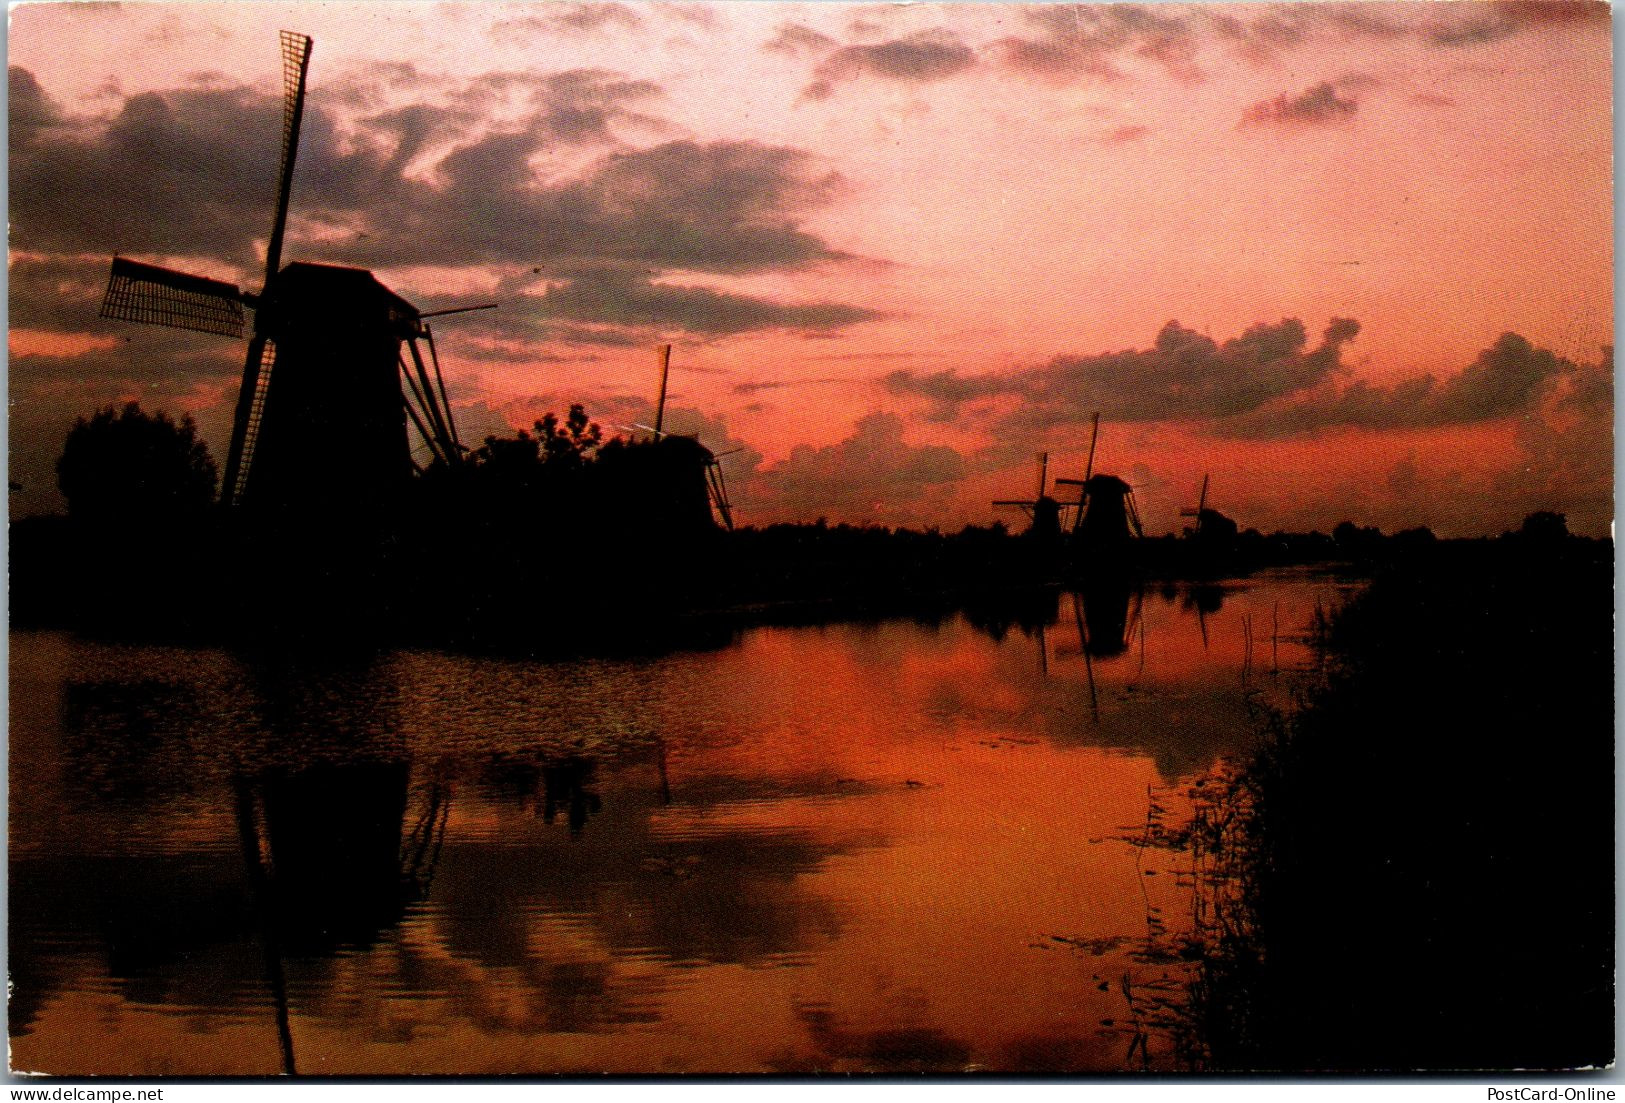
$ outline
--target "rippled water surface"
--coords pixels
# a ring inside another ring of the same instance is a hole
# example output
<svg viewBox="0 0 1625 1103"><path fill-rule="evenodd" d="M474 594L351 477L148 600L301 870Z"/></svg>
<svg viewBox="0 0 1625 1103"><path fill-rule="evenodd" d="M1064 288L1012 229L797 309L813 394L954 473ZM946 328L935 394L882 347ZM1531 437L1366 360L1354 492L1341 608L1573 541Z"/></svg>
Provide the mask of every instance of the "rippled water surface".
<svg viewBox="0 0 1625 1103"><path fill-rule="evenodd" d="M161 1074L834 1071L1099 1070L1174 1063L1164 1036L1128 1056L1153 1000L1176 996L1180 966L1146 950L1175 938L1190 915L1183 854L1135 847L1153 801L1177 819L1186 784L1250 737L1249 701L1283 701L1313 659L1303 635L1317 605L1335 605L1342 591L1326 579L1279 577L1196 589L1184 587L920 621L746 630L727 648L644 659L543 663L404 651L353 663L276 661L211 650L111 645L48 632L11 634L10 893L12 1065L27 1070Z"/></svg>

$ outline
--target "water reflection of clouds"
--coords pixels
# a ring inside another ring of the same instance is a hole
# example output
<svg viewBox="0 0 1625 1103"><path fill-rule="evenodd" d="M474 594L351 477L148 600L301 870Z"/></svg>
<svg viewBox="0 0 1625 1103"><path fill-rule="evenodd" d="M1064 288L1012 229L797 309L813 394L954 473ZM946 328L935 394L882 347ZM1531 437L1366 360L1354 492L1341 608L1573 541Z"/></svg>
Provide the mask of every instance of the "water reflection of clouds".
<svg viewBox="0 0 1625 1103"><path fill-rule="evenodd" d="M1311 590L1225 589L1217 611L1151 592L1095 634L1125 633L1121 653L1090 655L1067 599L970 624L966 618L746 632L735 648L703 655L549 664L404 652L353 665L270 665L216 653L65 642L60 637L14 640L15 674L47 688L14 706L13 778L30 786L13 804L13 1034L26 1049L36 1032L61 1036L60 1010L92 992L125 1031L198 1030L221 1036L255 1022L274 1067L276 1046L262 945L267 919L238 830L244 790L273 886L296 1038L350 1068L390 1068L406 1039L426 1069L656 1069L720 1000L739 999L766 1023L732 1052L743 1067L951 1071L970 1061L1011 1070L1111 1067L1114 1056L1074 1021L1050 1037L1037 1022L975 1010L1000 988L977 969L1021 970L998 946L964 948L925 913L957 915L1020 949L1030 935L998 927L1029 908L1054 930L1120 934L1055 918L1057 885L1095 922L1121 924L1117 902L1089 897L1112 882L1110 844L1082 845L1138 811L1146 781L1189 776L1249 731L1240 618L1307 620ZM906 966L932 1000L911 1020L866 987L876 963L897 960L895 901L909 901L907 928L966 975L945 978L931 961ZM317 859L337 820L321 811L351 795L387 828L368 837L365 876ZM450 794L443 836L414 832L433 792ZM410 886L405 855L417 845L431 856ZM1051 999L1048 978L1033 975L1023 998ZM1094 746L1122 751L1123 780ZM1011 845L1048 863L1008 860Z"/></svg>
<svg viewBox="0 0 1625 1103"><path fill-rule="evenodd" d="M108 986L128 1005L181 1013L196 1028L253 1015L268 1002L253 888L231 834L232 805L248 785L274 873L273 915L286 952L293 1016L340 1017L381 1043L444 1029L448 1013L478 1032L526 1035L610 1030L659 1018L659 998L674 982L673 966L792 964L840 933L838 909L803 886L802 874L866 841L826 840L814 826L723 825L730 811L844 795L835 776L782 779L703 777L670 805L660 798L643 738L599 776L597 760L548 752L559 740L521 736L484 760L440 754L430 766L443 783L461 789L457 815L474 830L451 835L437 855L431 900L413 906L380 877L348 877L356 861L396 860L395 844L409 827L410 766L402 737L388 729L397 715L413 711L391 678L369 669L374 690L345 699L341 683L356 673L244 675L228 666L210 672L202 689L177 680L92 680L65 685L64 735L74 763L60 797L89 802L88 833L43 847L25 861L13 856L13 929L24 937L14 958L13 1033L25 1037L55 993ZM240 742L201 713L226 687L256 689L257 721ZM354 825L335 827L330 814L339 801L383 822L386 850L358 857ZM405 1002L348 994L346 978L363 960L389 976L384 988L411 994ZM120 842L120 821L140 818L146 840L133 854ZM573 833L550 830L548 809L566 806ZM324 837L337 864L319 860Z"/></svg>

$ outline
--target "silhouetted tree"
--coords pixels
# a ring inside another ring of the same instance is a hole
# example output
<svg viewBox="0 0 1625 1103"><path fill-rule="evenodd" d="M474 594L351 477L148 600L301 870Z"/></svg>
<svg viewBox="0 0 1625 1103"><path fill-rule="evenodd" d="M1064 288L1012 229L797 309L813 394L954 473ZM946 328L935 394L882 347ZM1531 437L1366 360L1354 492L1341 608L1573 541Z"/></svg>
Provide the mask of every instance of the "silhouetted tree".
<svg viewBox="0 0 1625 1103"><path fill-rule="evenodd" d="M476 464L501 481L530 483L540 468L545 467L552 473L580 470L591 461L602 440L600 427L588 419L582 404L572 404L563 425L552 411L533 424L534 433L520 429L513 438L487 436L483 446L474 453Z"/></svg>
<svg viewBox="0 0 1625 1103"><path fill-rule="evenodd" d="M1419 526L1396 532L1391 539L1392 547L1405 552L1414 552L1434 546L1437 542L1436 534L1428 526Z"/></svg>
<svg viewBox="0 0 1625 1103"><path fill-rule="evenodd" d="M218 471L205 443L198 438L192 417L184 415L178 424L161 411L149 416L133 401L119 410L109 405L89 418L78 417L68 434L57 467L58 482L72 516L96 519L156 519L201 512L215 500Z"/></svg>
<svg viewBox="0 0 1625 1103"><path fill-rule="evenodd" d="M514 438L487 436L482 447L475 451L474 455L477 465L490 471L508 474L525 475L531 472L540 461L540 442L524 430L519 430Z"/></svg>
<svg viewBox="0 0 1625 1103"><path fill-rule="evenodd" d="M1532 513L1525 517L1519 530L1519 536L1528 541L1542 543L1560 543L1569 536L1565 515L1554 511L1541 510Z"/></svg>
<svg viewBox="0 0 1625 1103"><path fill-rule="evenodd" d="M1359 557L1375 554L1380 551L1383 541L1383 536L1379 528L1374 526L1366 527L1358 526L1350 521L1343 521L1333 528L1332 538L1341 554Z"/></svg>
<svg viewBox="0 0 1625 1103"><path fill-rule="evenodd" d="M562 426L552 411L535 423L534 427L542 449L542 461L549 465L572 470L579 469L592 459L593 452L599 447L602 437L600 427L588 419L582 404L572 404Z"/></svg>

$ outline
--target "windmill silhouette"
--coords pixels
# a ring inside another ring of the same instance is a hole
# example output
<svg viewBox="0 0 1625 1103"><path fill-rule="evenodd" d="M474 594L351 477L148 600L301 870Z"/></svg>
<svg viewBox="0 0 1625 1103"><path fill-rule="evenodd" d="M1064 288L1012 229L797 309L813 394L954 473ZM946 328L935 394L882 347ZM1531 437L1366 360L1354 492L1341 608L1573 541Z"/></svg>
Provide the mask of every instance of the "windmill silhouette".
<svg viewBox="0 0 1625 1103"><path fill-rule="evenodd" d="M1058 541L1061 535L1060 518L1062 506L1049 493L1048 465L1049 453L1040 451L1037 455L1038 471L1038 488L1036 497L1031 500L1015 500L1009 499L993 500L992 505L996 508L1019 508L1032 519L1028 532L1045 540Z"/></svg>
<svg viewBox="0 0 1625 1103"><path fill-rule="evenodd" d="M1195 521L1193 529L1187 530L1189 535L1198 540L1203 536L1203 524L1208 513L1207 502L1210 478L1209 474L1204 474L1199 497L1198 504L1195 508L1183 507L1179 510L1179 517L1193 517Z"/></svg>
<svg viewBox="0 0 1625 1103"><path fill-rule="evenodd" d="M280 168L261 291L248 293L234 284L114 256L101 311L103 317L241 338L250 329L221 492L221 502L269 508L348 509L384 502L422 467L414 458L406 424L409 418L433 462L456 463L464 450L457 435L427 317L488 308L493 304L422 313L363 269L302 262L281 263L312 45L309 36L281 31L284 103ZM244 308L253 311L251 329Z"/></svg>
<svg viewBox="0 0 1625 1103"><path fill-rule="evenodd" d="M1098 411L1092 414L1092 428L1084 478L1080 480L1064 478L1057 478L1055 482L1056 486L1071 485L1079 487L1079 497L1076 503L1070 505L1074 511L1071 532L1075 540L1083 525L1088 503L1088 487L1093 475L1093 466L1098 436L1100 415Z"/></svg>
<svg viewBox="0 0 1625 1103"><path fill-rule="evenodd" d="M706 489L711 507L726 529L732 531L734 527L731 503L728 496L720 462L721 457L743 451L743 445L716 453L699 442L697 434L670 434L664 431L664 411L667 397L671 352L671 344L663 344L658 347L660 366L660 380L655 412L655 426L635 425L628 428L646 430L655 443L670 439L679 439L693 442L693 454L703 466Z"/></svg>

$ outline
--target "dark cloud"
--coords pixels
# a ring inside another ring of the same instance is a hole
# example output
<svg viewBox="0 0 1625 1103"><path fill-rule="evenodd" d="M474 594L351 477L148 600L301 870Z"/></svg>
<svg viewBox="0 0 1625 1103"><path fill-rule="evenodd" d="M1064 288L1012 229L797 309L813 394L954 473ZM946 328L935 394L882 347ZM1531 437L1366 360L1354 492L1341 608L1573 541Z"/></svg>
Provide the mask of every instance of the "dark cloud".
<svg viewBox="0 0 1625 1103"><path fill-rule="evenodd" d="M73 252L111 251L208 254L237 263L250 261L249 244L268 229L281 123L281 101L239 89L182 89L134 96L103 126L63 121L27 72L13 68L9 79L13 100L10 155L12 240L14 247L32 251Z"/></svg>
<svg viewBox="0 0 1625 1103"><path fill-rule="evenodd" d="M1047 4L1024 7L1025 32L996 41L993 50L1001 65L1014 72L1051 81L1115 80L1127 77L1134 63L1148 63L1181 80L1200 80L1202 51L1215 46L1257 65L1276 64L1283 54L1314 44L1343 45L1365 40L1388 41L1408 38L1429 46L1451 49L1477 46L1555 24L1590 24L1604 32L1608 25L1608 4L1578 1L1426 4L1339 2L1261 5L1249 7L1189 4Z"/></svg>
<svg viewBox="0 0 1625 1103"><path fill-rule="evenodd" d="M966 71L976 63L976 53L953 33L943 29L932 29L872 45L852 45L841 48L821 62L814 73L815 79L804 92L809 98L824 99L832 95L836 84L868 76L904 83L925 83L945 79Z"/></svg>
<svg viewBox="0 0 1625 1103"><path fill-rule="evenodd" d="M358 203L345 214L370 236L330 248L334 260L368 266L402 264L562 266L609 261L669 269L732 273L791 269L820 262L847 259L798 225L802 213L826 204L843 190L841 177L818 171L813 157L798 150L746 142L677 142L609 154L574 178L541 187L527 161L545 148L544 136L535 129L493 133L451 151L437 163L435 181L395 181L396 202L378 205Z"/></svg>
<svg viewBox="0 0 1625 1103"><path fill-rule="evenodd" d="M577 70L524 80L534 111L513 128L469 136L478 117L469 106L416 103L373 114L342 131L330 113L315 107L306 114L294 191L289 257L368 266L639 264L659 270L741 273L780 270L846 258L800 227L801 216L841 195L845 183L802 150L743 142L679 142L613 152L582 168L548 179L531 165L532 160L608 142L617 122L653 122L634 107L660 93L657 86L596 70ZM36 252L209 256L246 272L257 268L256 244L269 226L281 121L281 100L242 89L190 88L133 96L105 123L66 121L27 71L12 70L12 223L14 248Z"/></svg>
<svg viewBox="0 0 1625 1103"><path fill-rule="evenodd" d="M911 446L903 440L903 418L891 413L872 413L857 421L853 434L838 443L821 447L797 446L787 458L760 471L756 490L793 515L863 517L877 513L927 522L944 511L949 496L969 471L965 460L954 448L938 445Z"/></svg>
<svg viewBox="0 0 1625 1103"><path fill-rule="evenodd" d="M763 46L764 50L780 53L793 57L827 52L837 45L836 40L801 24L785 23L779 26L774 37Z"/></svg>
<svg viewBox="0 0 1625 1103"><path fill-rule="evenodd" d="M9 361L8 390L15 405L27 401L75 403L69 418L91 410L77 408L88 402L93 406L105 405L114 396L138 397L152 391L168 396L191 395L220 383L235 386L241 375L245 345L240 342L148 327L153 337L94 347L85 352L68 355L27 354L14 357Z"/></svg>
<svg viewBox="0 0 1625 1103"><path fill-rule="evenodd" d="M99 258L14 255L8 267L9 322L12 329L40 330L58 333L85 333L104 334L118 331L117 324L98 318L100 303L109 276L109 261Z"/></svg>
<svg viewBox="0 0 1625 1103"><path fill-rule="evenodd" d="M1390 386L1358 381L1340 388L1332 384L1261 408L1218 426L1227 435L1250 437L1283 437L1341 428L1384 430L1432 428L1477 424L1531 413L1538 408L1547 392L1565 381L1580 378L1581 367L1512 333L1506 333L1462 372L1441 381L1430 375Z"/></svg>
<svg viewBox="0 0 1625 1103"><path fill-rule="evenodd" d="M8 70L8 87L10 142L14 149L20 144L26 145L35 134L62 121L59 110L46 94L29 70L12 65Z"/></svg>
<svg viewBox="0 0 1625 1103"><path fill-rule="evenodd" d="M1019 73L1062 82L1084 79L1118 80L1125 75L1121 63L1132 58L1147 61L1181 80L1201 79L1197 61L1200 28L1192 11L1177 5L1102 4L1098 5L1032 5L1021 10L1033 34L1003 38L995 44L995 53L1004 67Z"/></svg>
<svg viewBox="0 0 1625 1103"><path fill-rule="evenodd" d="M1432 21L1423 29L1427 39L1433 45L1448 48L1470 47L1496 42L1529 29L1568 24L1590 24L1599 29L1606 29L1609 21L1609 5L1581 0L1495 0L1495 2L1458 6L1453 19Z"/></svg>
<svg viewBox="0 0 1625 1103"><path fill-rule="evenodd" d="M541 319L557 318L624 329L651 329L676 327L702 336L718 336L760 330L828 331L879 318L879 312L835 303L789 304L697 286L684 286L652 282L644 275L604 269L554 285L534 300L534 314Z"/></svg>
<svg viewBox="0 0 1625 1103"><path fill-rule="evenodd" d="M1316 348L1309 349L1304 325L1299 319L1284 319L1276 324L1258 324L1222 344L1172 321L1165 326L1150 349L1054 358L1049 364L1008 375L964 376L950 370L924 375L905 370L886 375L882 382L891 393L924 397L934 402L933 419L954 418L963 404L1018 397L1021 405L1000 417L1001 426L1029 430L1085 421L1094 410L1111 420L1128 422L1222 418L1253 410L1271 400L1321 383L1340 367L1340 348L1359 332L1358 322L1334 318Z"/></svg>
<svg viewBox="0 0 1625 1103"><path fill-rule="evenodd" d="M653 4L653 9L674 20L691 25L706 31L716 31L723 28L724 22L714 5L705 3L674 3L666 2Z"/></svg>
<svg viewBox="0 0 1625 1103"><path fill-rule="evenodd" d="M1321 125L1343 121L1352 117L1358 109L1358 101L1341 96L1331 83L1324 82L1307 90L1297 97L1289 97L1284 93L1271 100L1262 101L1251 106L1244 113L1240 125L1247 126L1280 124L1289 125Z"/></svg>
<svg viewBox="0 0 1625 1103"><path fill-rule="evenodd" d="M492 36L501 40L524 43L543 36L568 37L622 30L639 30L643 25L643 18L631 7L622 3L551 3L540 7L545 14L535 14L499 22L492 27Z"/></svg>
<svg viewBox="0 0 1625 1103"><path fill-rule="evenodd" d="M736 384L732 387L732 392L741 395L752 395L764 391L785 389L816 385L842 384L850 381L833 377L796 380L768 380L744 382Z"/></svg>
<svg viewBox="0 0 1625 1103"><path fill-rule="evenodd" d="M608 143L614 139L611 123L626 123L661 128L666 124L652 116L631 110L628 105L663 95L663 90L652 81L627 79L616 73L590 69L578 69L542 77L533 97L542 106L535 122L556 141L573 144Z"/></svg>
<svg viewBox="0 0 1625 1103"><path fill-rule="evenodd" d="M531 109L523 125L544 142L573 146L611 143L616 140L615 126L626 125L653 131L669 131L672 125L663 118L638 111L635 106L664 96L661 86L648 80L634 80L614 71L583 68L554 73L498 70L478 75L449 93L450 102L478 119L494 107L522 96L522 103Z"/></svg>
<svg viewBox="0 0 1625 1103"><path fill-rule="evenodd" d="M1023 393L1028 389L1025 376L1010 377L998 375L963 376L950 368L927 374L900 369L887 374L882 381L883 386L892 394L911 395L927 398L934 403L934 409L928 416L928 420L944 422L958 419L962 405L992 398Z"/></svg>

